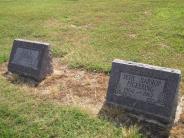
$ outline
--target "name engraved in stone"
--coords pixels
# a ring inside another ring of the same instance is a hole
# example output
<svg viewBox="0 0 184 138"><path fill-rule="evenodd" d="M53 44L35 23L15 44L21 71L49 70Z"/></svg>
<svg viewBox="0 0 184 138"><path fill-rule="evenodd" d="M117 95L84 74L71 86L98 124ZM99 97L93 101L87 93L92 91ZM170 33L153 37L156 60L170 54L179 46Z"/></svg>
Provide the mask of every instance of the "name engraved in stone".
<svg viewBox="0 0 184 138"><path fill-rule="evenodd" d="M130 97L130 98L138 100L149 103L153 103L160 106L164 106L162 101L159 100L160 96L164 89L165 81L163 80L155 79L153 78L136 75L132 75L127 73L121 73L120 79L118 84L117 87L116 91L116 95L121 96Z"/></svg>
<svg viewBox="0 0 184 138"><path fill-rule="evenodd" d="M12 61L12 63L26 67L33 68L31 69L37 70L38 68L38 64L39 58L38 60L39 55L39 51L30 49L22 48L18 48L17 47L16 52Z"/></svg>

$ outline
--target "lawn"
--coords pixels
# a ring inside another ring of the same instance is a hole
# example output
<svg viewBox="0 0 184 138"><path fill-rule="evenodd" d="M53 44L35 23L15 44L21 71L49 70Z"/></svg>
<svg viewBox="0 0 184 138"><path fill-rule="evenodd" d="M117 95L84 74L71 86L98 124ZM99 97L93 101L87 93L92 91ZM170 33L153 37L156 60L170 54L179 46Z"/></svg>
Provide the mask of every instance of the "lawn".
<svg viewBox="0 0 184 138"><path fill-rule="evenodd" d="M105 137L106 138L117 138L121 137L130 138L142 138L143 136L138 132L138 128L135 126L128 128L122 127L118 127L113 123L109 122L102 118L97 118L76 107L62 106L56 102L53 101L46 98L41 98L36 96L24 89L20 86L15 86L15 84L12 84L3 77L0 77L0 122L0 137L3 138L61 138L59 137L66 138L73 138L77 137L88 138L88 137L95 138Z"/></svg>
<svg viewBox="0 0 184 138"><path fill-rule="evenodd" d="M162 66L180 69L183 73L184 69L184 4L183 0L126 0L28 0L0 0L0 63L8 61L9 56L13 40L19 38L49 42L52 47L52 52L54 57L61 58L62 62L73 68L83 68L91 71L108 72L110 71L112 60L116 58ZM9 137L13 136L20 137L87 137L120 137L122 134L122 129L112 124L100 119L93 118L79 109L74 109L71 107L61 107L49 101L45 101L28 95L20 90L0 76L0 137ZM180 89L182 91L184 87L183 80Z"/></svg>
<svg viewBox="0 0 184 138"><path fill-rule="evenodd" d="M184 59L184 23L184 4L182 0L165 1L161 0L154 1L142 0L89 0L36 0L31 0L28 2L24 0L0 1L0 29L1 33L0 40L0 61L4 63L8 58L13 39L20 38L50 42L53 47L53 55L59 57L65 57L62 59L73 67L83 67L91 70L108 71L110 70L111 62L114 58L118 58L168 67L178 68L183 71L184 69L184 62L181 61ZM180 62L176 62L176 60L180 60Z"/></svg>

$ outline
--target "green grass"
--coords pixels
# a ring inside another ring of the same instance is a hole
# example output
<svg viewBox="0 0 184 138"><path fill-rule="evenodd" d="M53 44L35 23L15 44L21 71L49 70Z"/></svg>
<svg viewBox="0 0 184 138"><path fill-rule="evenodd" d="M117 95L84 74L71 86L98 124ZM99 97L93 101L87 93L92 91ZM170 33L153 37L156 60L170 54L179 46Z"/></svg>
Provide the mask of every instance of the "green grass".
<svg viewBox="0 0 184 138"><path fill-rule="evenodd" d="M159 0L155 1L141 0L62 0L31 0L28 2L24 0L16 0L12 1L0 1L0 29L1 33L0 40L0 62L4 62L8 58L13 39L18 38L22 38L49 42L53 45L54 56L60 57L64 57L64 61L74 67L83 67L90 70L106 71L110 71L111 61L115 58L129 60L152 64L162 66L177 68L184 70L184 30L184 4L182 0L165 1ZM182 62L175 62L179 59Z"/></svg>
<svg viewBox="0 0 184 138"><path fill-rule="evenodd" d="M90 70L109 72L111 67L112 60L116 58L175 68L180 69L183 73L184 69L184 4L183 0L172 0L168 1L164 0L28 0L0 0L0 64L8 60L13 40L16 38L20 38L43 41L51 43L54 57L62 57L62 61L74 68L84 68ZM103 136L110 137L119 137L123 134L120 129L105 121L89 117L90 116L76 109L72 109L67 107L62 107L28 96L18 90L14 92L15 86L13 86L1 78L0 81L0 137L71 137L75 136L88 137L99 137ZM182 82L182 89L184 86Z"/></svg>
<svg viewBox="0 0 184 138"><path fill-rule="evenodd" d="M78 137L82 137L86 138L91 137L108 137L113 138L118 137L123 137L123 132L127 132L129 129L115 127L115 125L104 120L95 118L76 108L68 107L64 107L48 100L40 99L20 90L20 88L13 85L5 80L4 78L0 77L0 138L13 138L11 137L19 138L34 138L38 137L43 138L53 138L60 137L64 138L66 137L71 138ZM138 133L137 128L130 128L131 133L130 137L135 138L141 138L141 135Z"/></svg>

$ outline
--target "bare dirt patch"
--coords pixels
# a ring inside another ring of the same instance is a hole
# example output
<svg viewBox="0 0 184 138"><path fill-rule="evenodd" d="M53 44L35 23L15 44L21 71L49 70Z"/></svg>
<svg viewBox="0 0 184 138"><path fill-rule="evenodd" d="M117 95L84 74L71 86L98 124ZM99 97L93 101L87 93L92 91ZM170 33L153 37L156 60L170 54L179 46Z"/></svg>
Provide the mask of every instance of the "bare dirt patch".
<svg viewBox="0 0 184 138"><path fill-rule="evenodd" d="M20 77L16 75L8 74L6 74L6 77L10 82L15 84L22 89L23 89L32 95L32 94L40 97L41 98L46 98L53 99L62 104L65 105L79 106L87 110L92 113L92 114L97 115L103 104L104 103L108 85L108 81L109 77L103 73L96 73L88 72L84 70L74 69L69 69L67 65L62 64L59 59L54 59L53 61L54 69L54 73L39 84L37 85L34 81ZM8 65L4 64L0 67L0 72L3 73L7 72L6 66Z"/></svg>

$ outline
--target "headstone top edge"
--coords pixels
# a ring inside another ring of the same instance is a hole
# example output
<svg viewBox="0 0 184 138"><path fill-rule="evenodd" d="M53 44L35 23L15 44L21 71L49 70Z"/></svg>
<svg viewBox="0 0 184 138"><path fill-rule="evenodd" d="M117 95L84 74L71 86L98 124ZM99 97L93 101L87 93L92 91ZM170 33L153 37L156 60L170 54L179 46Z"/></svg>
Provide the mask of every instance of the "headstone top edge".
<svg viewBox="0 0 184 138"><path fill-rule="evenodd" d="M48 43L36 41L34 41L23 39L15 39L14 41L29 42L27 43L30 43L41 44L49 46L51 44Z"/></svg>
<svg viewBox="0 0 184 138"><path fill-rule="evenodd" d="M112 63L118 63L131 66L135 66L139 67L146 68L154 70L158 70L162 71L176 74L181 75L181 70L177 69L170 68L157 66L148 64L139 63L131 61L122 60L118 59L114 59Z"/></svg>

